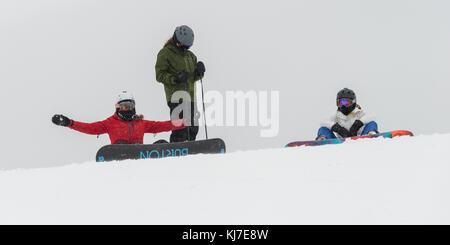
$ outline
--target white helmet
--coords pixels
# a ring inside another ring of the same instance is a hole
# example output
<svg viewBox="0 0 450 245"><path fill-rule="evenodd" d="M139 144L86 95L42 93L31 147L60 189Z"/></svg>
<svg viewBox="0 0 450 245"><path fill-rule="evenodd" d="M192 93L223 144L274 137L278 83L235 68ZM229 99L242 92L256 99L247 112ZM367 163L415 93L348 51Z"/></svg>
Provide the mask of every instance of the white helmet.
<svg viewBox="0 0 450 245"><path fill-rule="evenodd" d="M119 93L116 99L116 104L119 104L121 101L130 100L134 102L135 102L134 96L129 92L125 91L121 91L123 92Z"/></svg>

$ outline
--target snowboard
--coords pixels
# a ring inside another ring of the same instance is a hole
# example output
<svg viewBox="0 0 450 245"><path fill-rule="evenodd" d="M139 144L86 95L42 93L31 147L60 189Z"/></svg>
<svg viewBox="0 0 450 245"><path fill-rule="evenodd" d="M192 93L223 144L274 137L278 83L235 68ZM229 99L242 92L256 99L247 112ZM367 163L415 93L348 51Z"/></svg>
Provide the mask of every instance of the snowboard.
<svg viewBox="0 0 450 245"><path fill-rule="evenodd" d="M332 144L338 144L342 143L347 140L355 140L363 138L378 138L376 137L390 138L402 136L413 136L413 133L409 131L403 130L397 130L395 131L385 132L372 135L367 135L352 137L344 138L340 138L321 140L304 141L300 141L292 142L286 145L285 147L307 146L314 146Z"/></svg>
<svg viewBox="0 0 450 245"><path fill-rule="evenodd" d="M193 141L174 143L146 144L123 144L105 145L99 149L96 155L96 162L102 162L135 159L162 158L166 157L183 156L203 153L204 154L225 153L226 148L223 140L219 138L212 139Z"/></svg>

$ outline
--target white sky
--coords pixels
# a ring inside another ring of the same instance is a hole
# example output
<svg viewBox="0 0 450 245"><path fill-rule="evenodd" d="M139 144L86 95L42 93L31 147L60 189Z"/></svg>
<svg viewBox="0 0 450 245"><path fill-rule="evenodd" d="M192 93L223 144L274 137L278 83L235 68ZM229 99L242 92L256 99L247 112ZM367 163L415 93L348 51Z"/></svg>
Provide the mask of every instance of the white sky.
<svg viewBox="0 0 450 245"><path fill-rule="evenodd" d="M113 114L115 94L124 89L132 91L137 99L138 110L151 120L167 120L169 111L166 104L162 85L155 81L154 66L157 53L177 25L186 24L194 29L196 38L192 51L206 64L205 90L216 90L224 92L228 90L280 90L280 134L274 138L259 138L260 128L232 127L210 127L208 132L211 137L220 137L225 140L229 151L279 147L290 141L314 138L320 122L335 110L335 94L341 87L350 87L356 91L359 103L367 110L376 114L381 131L408 129L417 134L425 134L450 132L449 111L450 102L446 97L450 88L450 28L449 1L380 0L374 1L345 0L311 1L135 1L1 0L0 5L0 78L4 105L0 122L2 158L0 168L41 167L93 160L97 149L110 142L106 134L98 138L53 125L50 120L53 114L62 113L76 120L87 122L102 120ZM145 136L146 144L160 138L168 138L168 134ZM204 138L202 131L197 138Z"/></svg>

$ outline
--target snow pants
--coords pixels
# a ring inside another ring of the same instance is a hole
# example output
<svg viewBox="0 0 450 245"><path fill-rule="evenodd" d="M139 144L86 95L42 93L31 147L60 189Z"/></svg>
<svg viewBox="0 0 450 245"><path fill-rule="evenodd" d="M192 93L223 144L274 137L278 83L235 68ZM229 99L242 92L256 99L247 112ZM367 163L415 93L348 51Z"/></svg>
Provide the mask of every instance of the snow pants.
<svg viewBox="0 0 450 245"><path fill-rule="evenodd" d="M187 126L186 128L172 131L170 138L170 143L175 142L194 141L199 130L198 122L199 114L197 107L195 102L190 102L190 115L186 115L186 119L187 118L191 126ZM172 115L173 111L182 103L177 103L167 102L170 109L171 120L176 120L185 118L182 111L177 115Z"/></svg>
<svg viewBox="0 0 450 245"><path fill-rule="evenodd" d="M332 139L336 138L336 136L329 128L325 127L320 127L322 128L319 128L317 137L321 136L325 136L328 139ZM376 122L375 121L371 121L365 125L361 134L361 135L365 135L369 133L371 131L377 131L378 133L378 127Z"/></svg>

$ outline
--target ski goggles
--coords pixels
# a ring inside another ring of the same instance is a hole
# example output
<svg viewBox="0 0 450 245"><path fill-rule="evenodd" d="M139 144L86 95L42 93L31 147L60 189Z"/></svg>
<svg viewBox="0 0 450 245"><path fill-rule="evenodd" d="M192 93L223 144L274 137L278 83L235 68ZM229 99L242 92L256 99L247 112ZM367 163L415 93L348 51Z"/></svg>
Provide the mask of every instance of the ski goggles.
<svg viewBox="0 0 450 245"><path fill-rule="evenodd" d="M124 101L122 102L121 102L117 104L116 103L116 108L119 108L121 110L133 110L135 107L135 103L132 101Z"/></svg>
<svg viewBox="0 0 450 245"><path fill-rule="evenodd" d="M351 99L338 99L337 102L337 106L340 107L348 107L352 105L353 105L353 104L355 101Z"/></svg>
<svg viewBox="0 0 450 245"><path fill-rule="evenodd" d="M188 49L192 46L188 45L186 45L180 42L180 44L183 48Z"/></svg>

